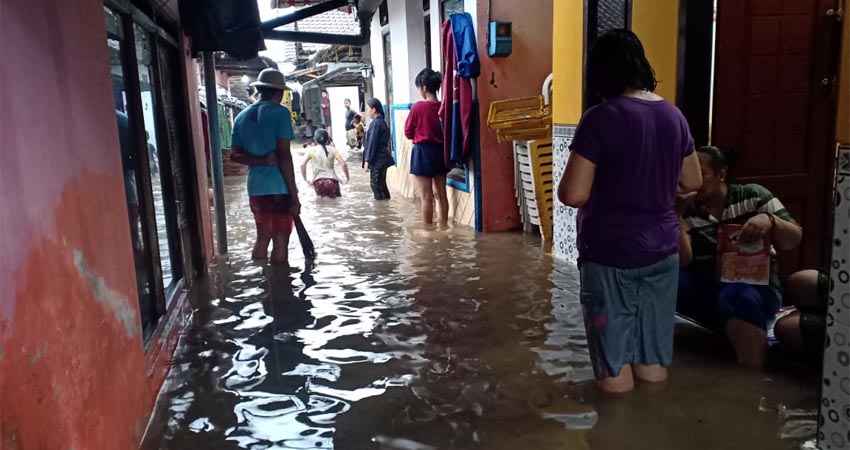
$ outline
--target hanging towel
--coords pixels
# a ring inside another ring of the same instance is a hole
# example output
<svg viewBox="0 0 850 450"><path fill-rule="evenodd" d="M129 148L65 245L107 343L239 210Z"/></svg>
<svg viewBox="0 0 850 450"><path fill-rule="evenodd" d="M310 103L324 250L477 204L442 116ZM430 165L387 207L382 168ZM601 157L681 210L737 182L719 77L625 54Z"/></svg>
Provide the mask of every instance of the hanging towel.
<svg viewBox="0 0 850 450"><path fill-rule="evenodd" d="M438 113L443 124L444 160L448 169L453 167L451 155L451 151L453 146L454 114L454 75L456 64L456 60L454 56L455 46L454 48L452 29L450 21L445 21L441 28L441 38L443 58L443 84L441 105Z"/></svg>

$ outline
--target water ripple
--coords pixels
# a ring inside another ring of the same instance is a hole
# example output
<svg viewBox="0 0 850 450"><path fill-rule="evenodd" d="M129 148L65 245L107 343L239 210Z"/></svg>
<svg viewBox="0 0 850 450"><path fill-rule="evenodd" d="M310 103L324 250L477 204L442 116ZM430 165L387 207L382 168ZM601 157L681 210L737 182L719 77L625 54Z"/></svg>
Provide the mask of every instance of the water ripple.
<svg viewBox="0 0 850 450"><path fill-rule="evenodd" d="M175 387L164 396L166 419L161 438L151 449L396 449L400 450L455 449L589 448L587 430L606 426L579 386L592 377L578 299L578 276L574 267L558 264L543 252L539 240L518 234L477 235L467 229L431 230L417 224L415 204L407 198L376 204L370 199L365 175L355 172L355 182L344 187L342 200L318 201L302 186L303 218L320 253L313 271L292 273L250 261L253 226L242 180L229 178L227 197L231 253L215 264L208 285L194 299L195 314L181 346L169 384ZM290 248L293 266L304 267L296 238Z"/></svg>

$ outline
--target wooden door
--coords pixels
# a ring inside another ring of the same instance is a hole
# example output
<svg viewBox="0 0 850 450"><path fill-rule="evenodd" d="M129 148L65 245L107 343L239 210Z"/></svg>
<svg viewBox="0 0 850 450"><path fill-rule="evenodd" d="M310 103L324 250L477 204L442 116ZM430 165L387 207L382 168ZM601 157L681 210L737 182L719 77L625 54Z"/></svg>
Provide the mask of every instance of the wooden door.
<svg viewBox="0 0 850 450"><path fill-rule="evenodd" d="M839 0L721 0L718 5L714 111L712 128L713 144L738 150L739 156L735 182L762 184L779 198L804 228L804 240L800 250L782 257L782 271L786 273L802 268L821 267L828 256L829 195L831 191L834 144L835 81L840 31L838 23L830 12Z"/></svg>

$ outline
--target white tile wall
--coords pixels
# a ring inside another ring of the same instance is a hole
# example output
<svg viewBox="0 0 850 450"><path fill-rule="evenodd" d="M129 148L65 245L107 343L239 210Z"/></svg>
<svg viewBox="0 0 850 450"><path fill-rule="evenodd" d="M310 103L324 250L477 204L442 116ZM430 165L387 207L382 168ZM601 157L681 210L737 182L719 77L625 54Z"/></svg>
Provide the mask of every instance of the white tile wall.
<svg viewBox="0 0 850 450"><path fill-rule="evenodd" d="M578 252L576 246L577 231L576 226L576 209L566 206L555 198L553 241L553 253L555 257L566 261L575 264L578 258ZM564 172L569 156L569 147L571 143L576 129L575 125L555 124L553 131L553 155L554 185L557 189Z"/></svg>
<svg viewBox="0 0 850 450"><path fill-rule="evenodd" d="M830 269L830 285L824 358L822 394L818 435L818 445L821 450L843 450L850 449L850 263L850 235L848 231L850 227L850 146L844 146L839 149L837 168L838 177L836 182L832 259Z"/></svg>

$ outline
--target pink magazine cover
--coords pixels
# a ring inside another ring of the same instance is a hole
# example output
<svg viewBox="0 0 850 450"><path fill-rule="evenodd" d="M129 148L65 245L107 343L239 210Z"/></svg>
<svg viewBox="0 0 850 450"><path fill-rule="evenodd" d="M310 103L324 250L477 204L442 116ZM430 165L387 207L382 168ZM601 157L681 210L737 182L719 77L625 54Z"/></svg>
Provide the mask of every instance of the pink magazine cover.
<svg viewBox="0 0 850 450"><path fill-rule="evenodd" d="M768 285L770 280L771 248L770 237L766 236L760 241L749 244L743 244L738 239L742 225L721 225L718 231L718 260L720 277L722 282L731 283L743 283L755 285Z"/></svg>

